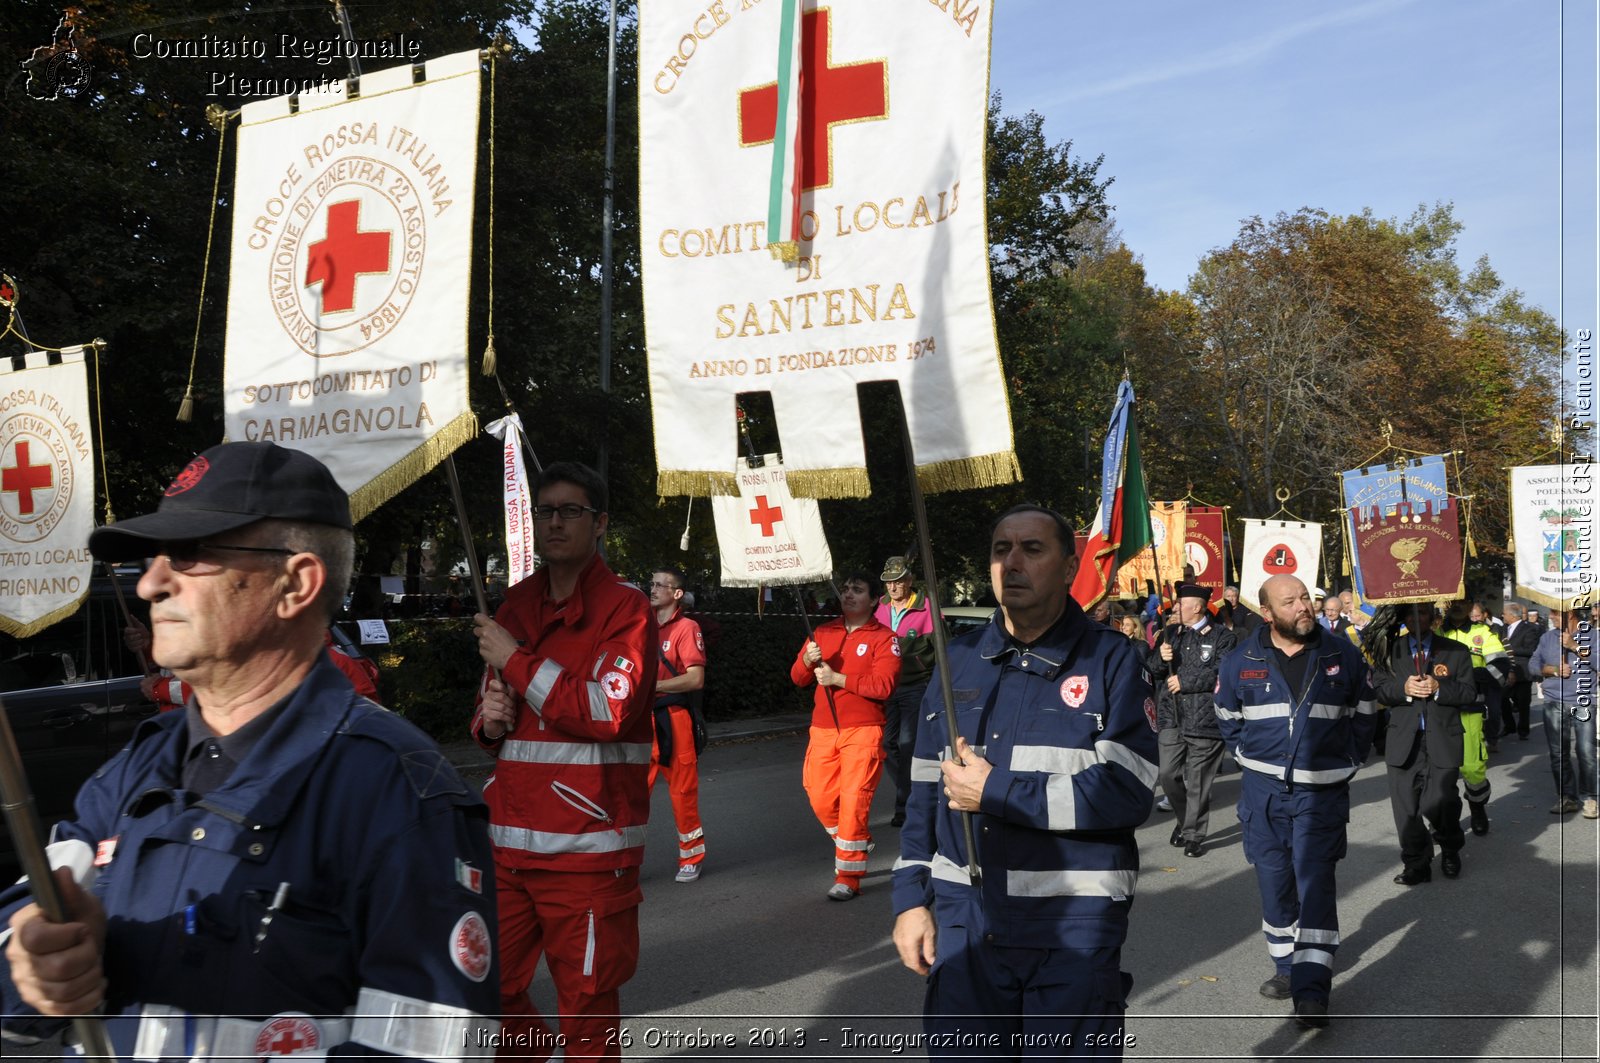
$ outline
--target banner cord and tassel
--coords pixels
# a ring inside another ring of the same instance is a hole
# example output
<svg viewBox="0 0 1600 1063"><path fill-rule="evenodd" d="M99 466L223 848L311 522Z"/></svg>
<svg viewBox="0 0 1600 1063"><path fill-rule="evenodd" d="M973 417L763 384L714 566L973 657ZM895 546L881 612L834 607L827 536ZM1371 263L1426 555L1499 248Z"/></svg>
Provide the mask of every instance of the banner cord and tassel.
<svg viewBox="0 0 1600 1063"><path fill-rule="evenodd" d="M89 345L94 351L95 428L100 454L100 481L103 493L104 507L104 523L108 525L116 523L110 495L110 481L107 471L105 452L105 430L101 397L102 393L100 374L100 355L106 345L104 340L98 338Z"/></svg>
<svg viewBox="0 0 1600 1063"><path fill-rule="evenodd" d="M218 134L218 151L209 211L208 224L191 357L185 391L176 418L181 423L192 422L194 399L194 382L209 266L212 250L216 217L218 212L218 198L227 134L228 113L216 105L210 105L205 116Z"/></svg>
<svg viewBox="0 0 1600 1063"><path fill-rule="evenodd" d="M489 49L490 83L489 132L488 199L489 215L487 245L487 338L481 370L485 376L497 376L497 359L494 341L494 286L495 188L496 78L498 55L502 47L509 47L498 36Z"/></svg>

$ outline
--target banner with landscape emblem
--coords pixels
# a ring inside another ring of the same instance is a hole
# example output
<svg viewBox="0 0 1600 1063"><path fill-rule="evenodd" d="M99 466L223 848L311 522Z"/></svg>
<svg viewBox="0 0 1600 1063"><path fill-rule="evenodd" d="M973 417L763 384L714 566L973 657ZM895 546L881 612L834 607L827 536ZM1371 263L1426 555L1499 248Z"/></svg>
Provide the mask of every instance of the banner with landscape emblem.
<svg viewBox="0 0 1600 1063"><path fill-rule="evenodd" d="M1516 595L1546 608L1565 610L1579 605L1596 605L1600 567L1595 563L1600 519L1600 493L1595 482L1595 466L1588 463L1517 467L1509 469L1509 494Z"/></svg>
<svg viewBox="0 0 1600 1063"><path fill-rule="evenodd" d="M639 13L640 196L644 306L660 494L733 494L737 457L735 403L740 392L771 392L791 490L801 496L862 496L869 491L856 387L863 381L893 381L904 399L919 481L929 491L994 485L1020 479L994 327L985 214L985 149L991 4L887 3L876 0L769 0L765 3L652 0Z"/></svg>
<svg viewBox="0 0 1600 1063"><path fill-rule="evenodd" d="M245 104L241 112L235 183L225 371L225 430L228 440L269 441L306 451L323 461L350 495L353 514L358 520L431 469L477 430L467 393L467 322L480 86L479 53L471 51L428 61L425 80L414 84L412 65L365 73L358 98L347 98L345 81L315 92Z"/></svg>

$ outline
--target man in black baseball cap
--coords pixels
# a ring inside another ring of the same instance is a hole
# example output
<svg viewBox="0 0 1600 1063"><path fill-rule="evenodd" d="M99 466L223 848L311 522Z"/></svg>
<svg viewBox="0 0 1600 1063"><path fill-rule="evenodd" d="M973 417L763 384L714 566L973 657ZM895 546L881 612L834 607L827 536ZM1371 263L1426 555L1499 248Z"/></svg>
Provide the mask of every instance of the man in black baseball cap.
<svg viewBox="0 0 1600 1063"><path fill-rule="evenodd" d="M498 1011L494 893L482 888L492 860L486 810L424 733L358 694L323 650L326 628L349 583L354 548L348 497L324 465L309 455L267 443L227 443L197 456L170 485L155 512L95 530L89 547L101 560L149 559L137 591L150 605L153 659L193 688L186 706L141 723L128 747L80 790L74 819L57 825L54 835L98 868L99 884L60 874L69 921L53 924L15 888L0 895L0 918L16 928L0 976L0 1013L75 1014L103 1007L117 1057L182 1055L204 1042L214 1055L252 1055L287 1042L319 1055L383 1053L453 1059L497 1027L485 1017ZM163 963L173 949L207 957L204 964Z"/></svg>

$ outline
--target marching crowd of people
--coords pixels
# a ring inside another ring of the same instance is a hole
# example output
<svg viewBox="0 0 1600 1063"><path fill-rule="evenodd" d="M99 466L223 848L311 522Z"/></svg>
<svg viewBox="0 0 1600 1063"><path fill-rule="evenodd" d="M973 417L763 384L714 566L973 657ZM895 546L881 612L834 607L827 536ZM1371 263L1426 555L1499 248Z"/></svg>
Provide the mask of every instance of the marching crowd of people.
<svg viewBox="0 0 1600 1063"><path fill-rule="evenodd" d="M168 488L155 512L96 530L88 546L100 560L150 558L137 592L151 604L151 631L129 633L168 673L173 709L145 720L128 746L82 788L75 819L57 826L50 851L67 918L48 919L22 882L1 894L7 966L0 988L8 1035L44 1036L66 1016L103 1013L117 1056L136 1059L387 1054L420 1057L620 1058L620 992L639 962L640 876L652 784L665 776L675 820L679 884L699 881L708 850L698 802L707 649L681 570L658 568L646 593L608 568L600 549L609 521L608 485L589 467L559 462L540 472L533 511L542 567L473 624L484 672L469 730L496 765L480 796L462 780L429 738L358 691L327 644L327 625L349 582L353 548L348 497L315 458L267 443L225 443L199 456ZM1246 860L1255 867L1271 976L1260 987L1306 1027L1326 1026L1339 930L1334 868L1345 853L1350 781L1375 749L1385 762L1405 888L1443 877L1462 875L1466 836L1490 831L1488 761L1502 740L1528 740L1536 686L1560 814L1597 818L1593 628L1580 609L1557 614L1549 629L1515 603L1497 620L1479 603L1382 605L1373 612L1282 575L1262 584L1256 610L1190 580L1141 609L1081 608L1069 592L1079 564L1072 527L1054 510L1021 504L996 516L986 550L997 611L988 625L947 644L949 722L934 665L942 623L898 556L878 572L849 571L840 582L841 615L810 630L789 670L794 685L814 691L802 786L828 841L831 901L857 899L874 843L868 812L887 765L901 850L892 870L893 943L904 966L926 977L923 1046L931 1056L1019 1056L1023 1043L1072 1044L1077 1054L1120 1056L1130 977L1120 966L1139 869L1136 831L1163 792L1175 820L1169 841L1193 859L1205 856L1214 778L1229 759L1242 776L1238 811ZM542 958L555 985L560 1029L536 1012L527 993Z"/></svg>

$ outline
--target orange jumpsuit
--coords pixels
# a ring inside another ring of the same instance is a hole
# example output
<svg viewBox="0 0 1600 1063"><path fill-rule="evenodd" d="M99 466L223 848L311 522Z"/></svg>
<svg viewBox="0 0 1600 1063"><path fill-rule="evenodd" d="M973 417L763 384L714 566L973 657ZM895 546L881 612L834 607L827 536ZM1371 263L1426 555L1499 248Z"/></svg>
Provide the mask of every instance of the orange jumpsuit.
<svg viewBox="0 0 1600 1063"><path fill-rule="evenodd" d="M870 618L848 633L842 617L816 627L813 637L826 664L846 677L845 688L817 688L802 781L816 816L833 839L835 848L835 881L859 890L871 844L868 822L872 800L881 775L885 756L882 746L884 704L894 689L900 666L898 644L890 629ZM791 669L791 679L799 687L815 684L814 668L804 661L804 644ZM830 707L828 689L834 694Z"/></svg>
<svg viewBox="0 0 1600 1063"><path fill-rule="evenodd" d="M698 772L692 720L687 704L688 694L671 694L657 696L656 706L670 705L670 758L664 767L660 762L659 743L653 745L648 784L653 788L659 774L665 773L678 835L678 857L680 866L702 863L705 852L704 835L698 807ZM683 674L692 666L705 667L706 661L704 638L697 622L687 617L680 609L660 629L660 659L657 682Z"/></svg>

